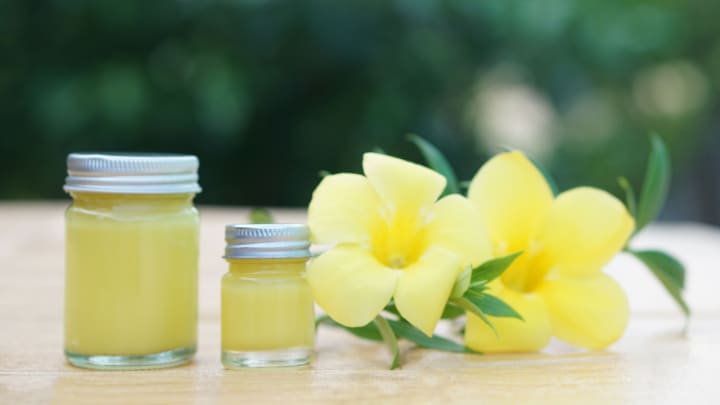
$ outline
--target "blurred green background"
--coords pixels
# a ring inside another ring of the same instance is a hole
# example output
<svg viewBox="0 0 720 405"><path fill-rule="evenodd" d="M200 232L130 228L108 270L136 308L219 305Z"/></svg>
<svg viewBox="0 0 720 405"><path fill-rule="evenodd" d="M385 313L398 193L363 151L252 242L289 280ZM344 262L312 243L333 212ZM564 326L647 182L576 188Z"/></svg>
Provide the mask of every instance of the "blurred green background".
<svg viewBox="0 0 720 405"><path fill-rule="evenodd" d="M673 154L674 182L663 218L720 223L720 2L713 0L664 1L534 0L261 1L157 0L90 1L70 0L42 1L8 0L0 1L0 171L0 199L61 198L68 151L143 151L192 153L200 156L202 192L198 203L279 206L307 205L320 170L360 172L361 154L376 147L413 161L422 161L418 152L404 137L409 131L422 135L446 153L463 179L469 179L488 156L507 147L521 148L546 166L557 178L561 189L581 184L603 187L618 195L617 177L625 174L638 189L649 149L648 135L652 130L664 138Z"/></svg>

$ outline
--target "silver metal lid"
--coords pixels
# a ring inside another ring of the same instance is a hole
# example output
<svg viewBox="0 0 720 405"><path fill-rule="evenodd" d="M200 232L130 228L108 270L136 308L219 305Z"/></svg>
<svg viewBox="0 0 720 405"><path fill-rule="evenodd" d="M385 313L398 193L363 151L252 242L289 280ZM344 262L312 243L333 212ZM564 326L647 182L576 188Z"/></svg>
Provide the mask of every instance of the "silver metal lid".
<svg viewBox="0 0 720 405"><path fill-rule="evenodd" d="M303 258L311 256L309 249L310 245L308 226L300 224L233 224L225 226L225 234L226 246L224 259L257 259L280 258Z"/></svg>
<svg viewBox="0 0 720 405"><path fill-rule="evenodd" d="M173 194L196 193L201 191L198 181L197 171L200 163L195 155L154 154L79 153L70 153L67 158L67 166L68 174L64 187L65 192L123 193L134 194Z"/></svg>

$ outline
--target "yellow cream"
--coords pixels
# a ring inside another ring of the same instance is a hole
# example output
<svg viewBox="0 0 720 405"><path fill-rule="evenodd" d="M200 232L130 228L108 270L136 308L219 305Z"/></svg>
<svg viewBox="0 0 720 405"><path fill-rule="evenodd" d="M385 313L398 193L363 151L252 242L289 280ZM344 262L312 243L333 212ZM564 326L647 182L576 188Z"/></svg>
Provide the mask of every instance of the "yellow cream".
<svg viewBox="0 0 720 405"><path fill-rule="evenodd" d="M312 294L304 278L306 258L296 259L252 259L230 260L230 272L223 277L222 284L222 351L227 352L252 352L293 349L303 349L312 350L314 339L314 311Z"/></svg>
<svg viewBox="0 0 720 405"><path fill-rule="evenodd" d="M74 202L66 213L65 348L72 363L73 355L92 356L141 356L182 349L194 352L196 341L198 273L198 240L199 220L197 210L191 205L194 194L158 195L73 192Z"/></svg>

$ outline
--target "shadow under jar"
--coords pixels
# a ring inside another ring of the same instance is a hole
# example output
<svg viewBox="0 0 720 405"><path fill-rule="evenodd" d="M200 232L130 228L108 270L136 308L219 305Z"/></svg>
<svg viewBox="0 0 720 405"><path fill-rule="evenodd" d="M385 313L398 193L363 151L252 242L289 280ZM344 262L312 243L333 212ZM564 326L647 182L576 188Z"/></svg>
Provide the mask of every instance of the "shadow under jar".
<svg viewBox="0 0 720 405"><path fill-rule="evenodd" d="M222 317L222 362L227 369L238 369L252 367L286 367L309 365L313 353L314 337L314 306L311 291L305 279L305 266L310 254L309 232L306 226L298 224L257 224L253 225L227 225L226 230L226 251L225 258L229 263L229 272L222 278Z"/></svg>
<svg viewBox="0 0 720 405"><path fill-rule="evenodd" d="M198 159L194 156L183 155L129 154L70 154L67 161L69 174L64 188L74 199L66 214L65 343L65 355L72 365L85 368L117 370L169 367L189 362L196 352L197 329L198 258L199 217L192 200L200 190L197 180Z"/></svg>

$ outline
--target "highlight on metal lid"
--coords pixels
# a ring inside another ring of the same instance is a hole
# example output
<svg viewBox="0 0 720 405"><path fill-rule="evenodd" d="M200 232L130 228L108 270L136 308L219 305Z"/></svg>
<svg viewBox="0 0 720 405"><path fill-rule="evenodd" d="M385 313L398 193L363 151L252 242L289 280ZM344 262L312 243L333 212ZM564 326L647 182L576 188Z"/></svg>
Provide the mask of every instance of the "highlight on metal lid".
<svg viewBox="0 0 720 405"><path fill-rule="evenodd" d="M309 250L310 244L309 238L310 234L307 226L302 224L231 224L226 226L225 231L226 248L224 258L229 259L257 259L280 258L302 258L312 256Z"/></svg>
<svg viewBox="0 0 720 405"><path fill-rule="evenodd" d="M198 174L199 162L197 157L193 155L142 153L70 153L67 158L67 175L64 187L65 192L125 193L132 194L173 194L196 193L201 191L198 181Z"/></svg>

